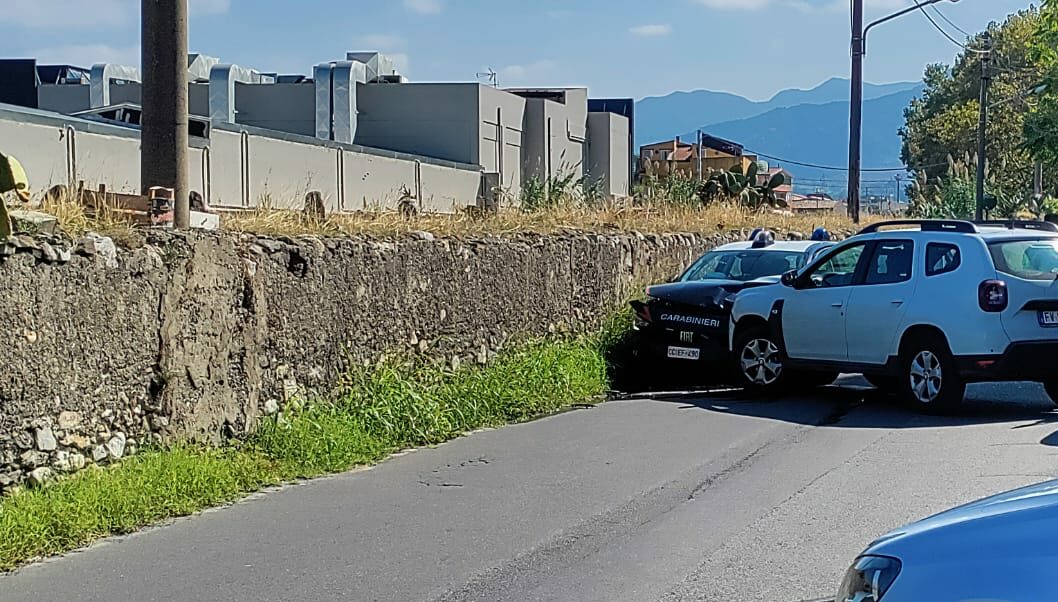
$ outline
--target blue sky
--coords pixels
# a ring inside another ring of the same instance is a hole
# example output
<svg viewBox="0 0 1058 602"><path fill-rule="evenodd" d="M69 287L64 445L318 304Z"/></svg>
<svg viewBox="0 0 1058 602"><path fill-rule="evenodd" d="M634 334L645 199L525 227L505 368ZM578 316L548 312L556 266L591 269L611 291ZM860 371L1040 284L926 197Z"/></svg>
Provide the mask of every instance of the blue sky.
<svg viewBox="0 0 1058 602"><path fill-rule="evenodd" d="M594 96L628 96L637 98L680 90L705 88L736 93L761 100L783 88L810 87L832 76L848 77L848 0L190 0L192 14L190 49L264 71L308 74L315 63L344 57L345 50L381 50L395 55L413 81L466 81L490 67L499 72L501 86L554 85L588 85ZM0 36L0 56L35 56L49 62L67 62L84 66L103 61L138 64L138 0L3 0L4 36ZM958 49L934 30L921 14L913 13L873 31L864 75L869 82L918 80L927 62L950 62ZM1029 4L1028 0L963 0L936 5L956 24L970 33ZM910 0L866 0L869 19L909 5ZM959 39L961 34L940 20Z"/></svg>

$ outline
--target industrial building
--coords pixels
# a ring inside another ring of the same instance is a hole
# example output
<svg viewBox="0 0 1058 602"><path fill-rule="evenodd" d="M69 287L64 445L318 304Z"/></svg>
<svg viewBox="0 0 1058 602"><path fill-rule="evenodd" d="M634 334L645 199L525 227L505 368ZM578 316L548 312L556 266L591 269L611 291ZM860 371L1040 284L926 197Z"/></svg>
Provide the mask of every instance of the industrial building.
<svg viewBox="0 0 1058 602"><path fill-rule="evenodd" d="M410 83L384 54L349 52L344 59L317 64L310 75L282 75L231 65L201 54L189 55L189 104L192 163L191 186L213 208L297 207L308 191L319 191L329 212L395 207L401 200L414 199L423 211L447 212L478 203L517 200L525 182L574 175L612 197L628 196L631 183L632 100L590 100L586 89L500 89L477 83ZM62 65L38 65L33 59L0 59L0 145L21 159L38 190L57 184L104 184L113 192L139 193L138 130L142 85L137 68L99 63L88 69Z"/></svg>

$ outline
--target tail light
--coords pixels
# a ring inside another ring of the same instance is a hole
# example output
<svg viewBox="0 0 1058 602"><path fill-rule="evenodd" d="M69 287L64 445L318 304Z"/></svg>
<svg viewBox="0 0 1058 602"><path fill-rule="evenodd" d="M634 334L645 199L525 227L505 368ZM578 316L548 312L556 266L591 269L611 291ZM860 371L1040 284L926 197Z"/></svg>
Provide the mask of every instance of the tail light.
<svg viewBox="0 0 1058 602"><path fill-rule="evenodd" d="M997 280L989 280L981 283L979 287L978 299L980 308L986 312L1001 312L1007 308L1008 304L1008 290L1005 282Z"/></svg>
<svg viewBox="0 0 1058 602"><path fill-rule="evenodd" d="M640 301L632 301L631 304L633 310L637 317L644 322L652 322L648 305Z"/></svg>

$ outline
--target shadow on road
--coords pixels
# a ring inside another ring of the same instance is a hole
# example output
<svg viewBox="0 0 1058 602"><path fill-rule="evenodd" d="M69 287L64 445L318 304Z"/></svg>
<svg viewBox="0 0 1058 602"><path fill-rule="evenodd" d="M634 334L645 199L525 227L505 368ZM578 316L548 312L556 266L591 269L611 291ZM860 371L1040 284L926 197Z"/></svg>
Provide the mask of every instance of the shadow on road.
<svg viewBox="0 0 1058 602"><path fill-rule="evenodd" d="M921 414L903 406L894 398L884 395L864 382L854 379L839 379L838 384L816 390L806 395L767 399L748 397L737 390L728 389L711 391L656 393L644 397L659 401L683 404L683 409L699 410L817 426L833 426L843 428L923 428L954 427L985 424L1011 423L1014 430L1042 424L1058 424L1058 411L1037 386L1026 384L978 385L970 387L966 401L955 415L935 416ZM1058 446L1058 431L1044 440L1044 444Z"/></svg>

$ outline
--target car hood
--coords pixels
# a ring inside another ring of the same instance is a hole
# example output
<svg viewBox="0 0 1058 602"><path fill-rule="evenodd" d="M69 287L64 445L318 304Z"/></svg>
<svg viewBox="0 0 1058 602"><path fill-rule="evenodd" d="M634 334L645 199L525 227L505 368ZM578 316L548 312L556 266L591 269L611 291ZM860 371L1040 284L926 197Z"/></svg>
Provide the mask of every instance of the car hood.
<svg viewBox="0 0 1058 602"><path fill-rule="evenodd" d="M928 558L931 554L957 550L968 545L983 546L995 551L1032 549L1032 543L1038 539L1053 540L1058 521L1058 479L1014 490L951 509L895 530L875 540L865 553L901 557L916 556Z"/></svg>
<svg viewBox="0 0 1058 602"><path fill-rule="evenodd" d="M648 287L647 294L654 298L681 304L704 306L718 305L728 294L737 292L748 288L778 283L781 279L780 275L747 282L732 280L722 280L716 279L679 282L655 285Z"/></svg>

